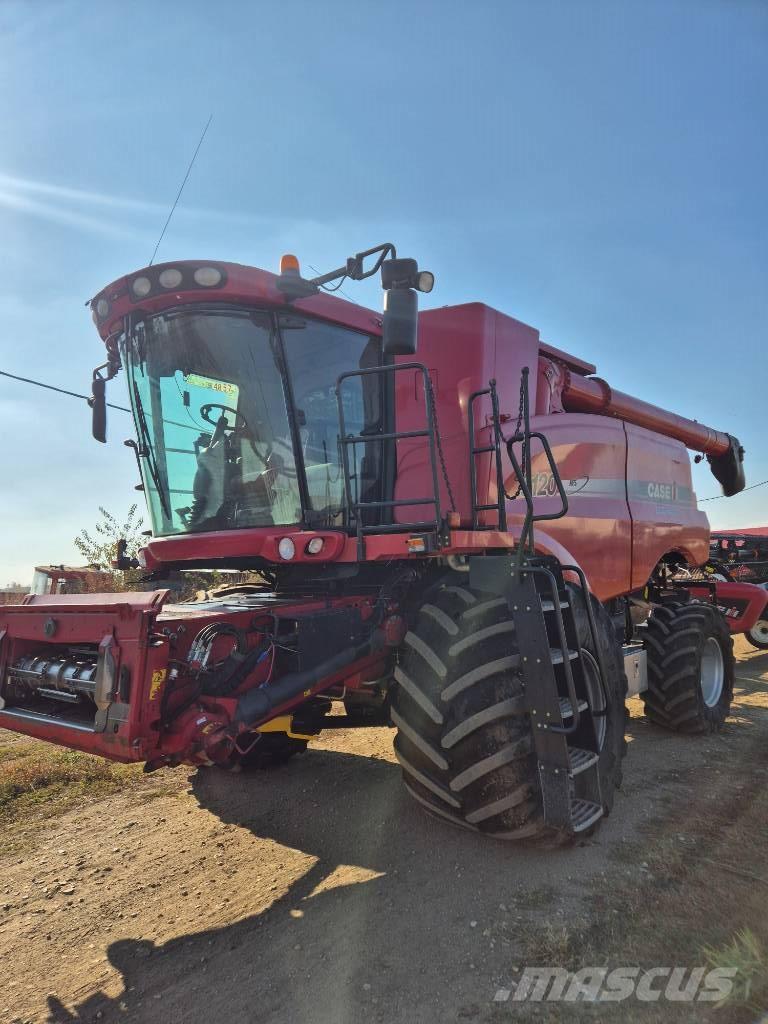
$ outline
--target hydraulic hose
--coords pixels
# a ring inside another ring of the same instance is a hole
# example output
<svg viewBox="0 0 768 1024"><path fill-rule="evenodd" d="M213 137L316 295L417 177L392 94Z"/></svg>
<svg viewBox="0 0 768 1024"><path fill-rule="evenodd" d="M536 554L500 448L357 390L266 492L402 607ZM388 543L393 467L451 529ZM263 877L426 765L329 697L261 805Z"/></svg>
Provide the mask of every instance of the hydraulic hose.
<svg viewBox="0 0 768 1024"><path fill-rule="evenodd" d="M235 717L235 722L248 726L266 717L277 707L314 688L322 679L336 674L350 664L366 656L384 645L384 637L382 631L376 630L364 643L346 648L310 669L286 674L275 682L247 692L238 701Z"/></svg>

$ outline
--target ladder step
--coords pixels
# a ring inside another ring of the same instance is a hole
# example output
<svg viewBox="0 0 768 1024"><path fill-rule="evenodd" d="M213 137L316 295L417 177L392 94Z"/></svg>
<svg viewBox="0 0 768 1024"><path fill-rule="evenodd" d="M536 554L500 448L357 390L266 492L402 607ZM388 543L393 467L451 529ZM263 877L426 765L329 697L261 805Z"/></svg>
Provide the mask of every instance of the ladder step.
<svg viewBox="0 0 768 1024"><path fill-rule="evenodd" d="M541 600L541 607L544 612L553 612L555 607L553 600ZM559 605L560 609L570 608L569 602L564 600L560 600Z"/></svg>
<svg viewBox="0 0 768 1024"><path fill-rule="evenodd" d="M571 702L569 698L562 697L559 702L560 706L560 712L563 719L573 717L573 710ZM588 709L588 704L586 700L579 700L578 706L579 713Z"/></svg>
<svg viewBox="0 0 768 1024"><path fill-rule="evenodd" d="M599 755L592 751L579 748L569 748L568 754L569 758L570 774L573 777L587 770L597 763L599 759Z"/></svg>
<svg viewBox="0 0 768 1024"><path fill-rule="evenodd" d="M552 664L562 664L564 660L562 649L554 648L550 648L550 658ZM569 650L568 655L569 660L572 661L579 657L579 651Z"/></svg>
<svg viewBox="0 0 768 1024"><path fill-rule="evenodd" d="M602 806L586 800L578 799L573 799L571 803L571 827L573 832L576 833L583 831L591 826L603 816L603 810Z"/></svg>

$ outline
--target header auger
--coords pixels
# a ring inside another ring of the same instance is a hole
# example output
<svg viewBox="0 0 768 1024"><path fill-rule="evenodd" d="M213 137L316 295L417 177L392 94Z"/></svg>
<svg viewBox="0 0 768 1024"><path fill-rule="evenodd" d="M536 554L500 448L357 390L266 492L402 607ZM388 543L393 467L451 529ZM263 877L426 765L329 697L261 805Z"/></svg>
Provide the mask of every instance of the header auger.
<svg viewBox="0 0 768 1024"><path fill-rule="evenodd" d="M405 784L414 798L441 819L504 839L584 833L610 810L621 775L626 693L642 693L648 717L667 728L694 733L720 727L730 708L734 673L730 633L751 628L764 614L766 591L695 573L709 558L709 527L693 493L687 447L706 456L726 495L744 488L743 452L736 438L613 390L589 363L541 341L536 330L478 302L417 313L417 293L431 290L435 278L387 243L353 256L334 271L306 281L294 256L284 258L279 276L237 264L185 260L145 268L109 284L90 303L108 358L93 374L94 437L106 440L106 381L124 375L136 426L134 448L153 528L139 559L149 585L171 569L257 569L264 581L199 602L172 605L165 590L126 594L33 596L0 614L0 726L110 758L145 762L148 771L180 764L262 766L291 758L324 728L392 725ZM385 293L383 316L324 292L330 285L380 274ZM345 715L328 716L334 701L343 702Z"/></svg>

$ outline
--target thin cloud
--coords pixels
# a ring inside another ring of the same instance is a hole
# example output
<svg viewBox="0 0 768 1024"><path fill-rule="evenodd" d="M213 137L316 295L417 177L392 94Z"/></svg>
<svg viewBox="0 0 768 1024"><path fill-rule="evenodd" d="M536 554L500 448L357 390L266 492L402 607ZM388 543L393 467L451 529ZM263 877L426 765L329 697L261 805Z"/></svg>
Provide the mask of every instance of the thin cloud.
<svg viewBox="0 0 768 1024"><path fill-rule="evenodd" d="M15 212L29 215L41 220L61 224L81 230L94 233L111 238L134 239L147 237L145 232L139 232L132 228L83 213L47 203L14 193L0 190L0 205Z"/></svg>
<svg viewBox="0 0 768 1024"><path fill-rule="evenodd" d="M62 186L50 183L16 177L0 173L0 189L37 194L88 205L97 205L153 213L167 212L167 208L161 204Z"/></svg>
<svg viewBox="0 0 768 1024"><path fill-rule="evenodd" d="M168 203L150 201L59 185L54 183L18 177L0 172L0 187L6 194L25 195L39 195L80 206L97 206L146 214L159 217L167 215L173 197L169 195ZM251 214L200 207L184 206L183 201L177 210L175 216L185 218L202 218L220 221L233 221L260 224L271 223L277 219L273 216L256 216Z"/></svg>
<svg viewBox="0 0 768 1024"><path fill-rule="evenodd" d="M15 214L27 216L115 240L139 241L147 246L159 230L170 208L170 199L168 204L83 189L7 174L0 171L0 211L3 207ZM311 249L310 240L317 237L319 246L324 250L338 233L347 235L360 226L356 221L327 223L316 219L289 220L276 214L258 215L238 211L184 206L184 200L174 214L176 237L208 239L213 228L218 236L220 228L237 227L237 238L257 232L263 246L268 238L271 248L280 251L294 248L297 238L304 238ZM251 244L244 249L241 257L244 262L252 262Z"/></svg>

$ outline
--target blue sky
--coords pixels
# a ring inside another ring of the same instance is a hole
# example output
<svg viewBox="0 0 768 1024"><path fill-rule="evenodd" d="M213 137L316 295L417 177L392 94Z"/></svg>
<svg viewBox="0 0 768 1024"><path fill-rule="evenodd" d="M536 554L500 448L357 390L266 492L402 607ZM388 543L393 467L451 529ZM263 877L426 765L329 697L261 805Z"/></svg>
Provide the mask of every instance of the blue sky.
<svg viewBox="0 0 768 1024"><path fill-rule="evenodd" d="M538 327L546 339L591 360L614 386L739 435L748 450L748 483L768 478L766 427L768 284L768 3L733 0L562 2L350 2L82 3L0 3L0 368L83 392L103 351L83 302L108 281L147 262L200 131L210 113L214 121L157 259L222 258L272 268L286 249L322 270L337 265L350 253L389 238L436 273L438 283L427 305L482 300ZM0 502L0 580L29 579L34 563L77 559L71 538L96 520L99 502L121 515L135 498L136 468L121 440L131 434L128 417L112 412L108 447L90 441L88 409L76 401L0 379L3 493ZM768 523L768 487L704 506L717 527ZM718 493L714 479L701 467L694 478L700 497ZM378 307L376 286L352 285L354 299ZM109 397L124 400L121 381Z"/></svg>

